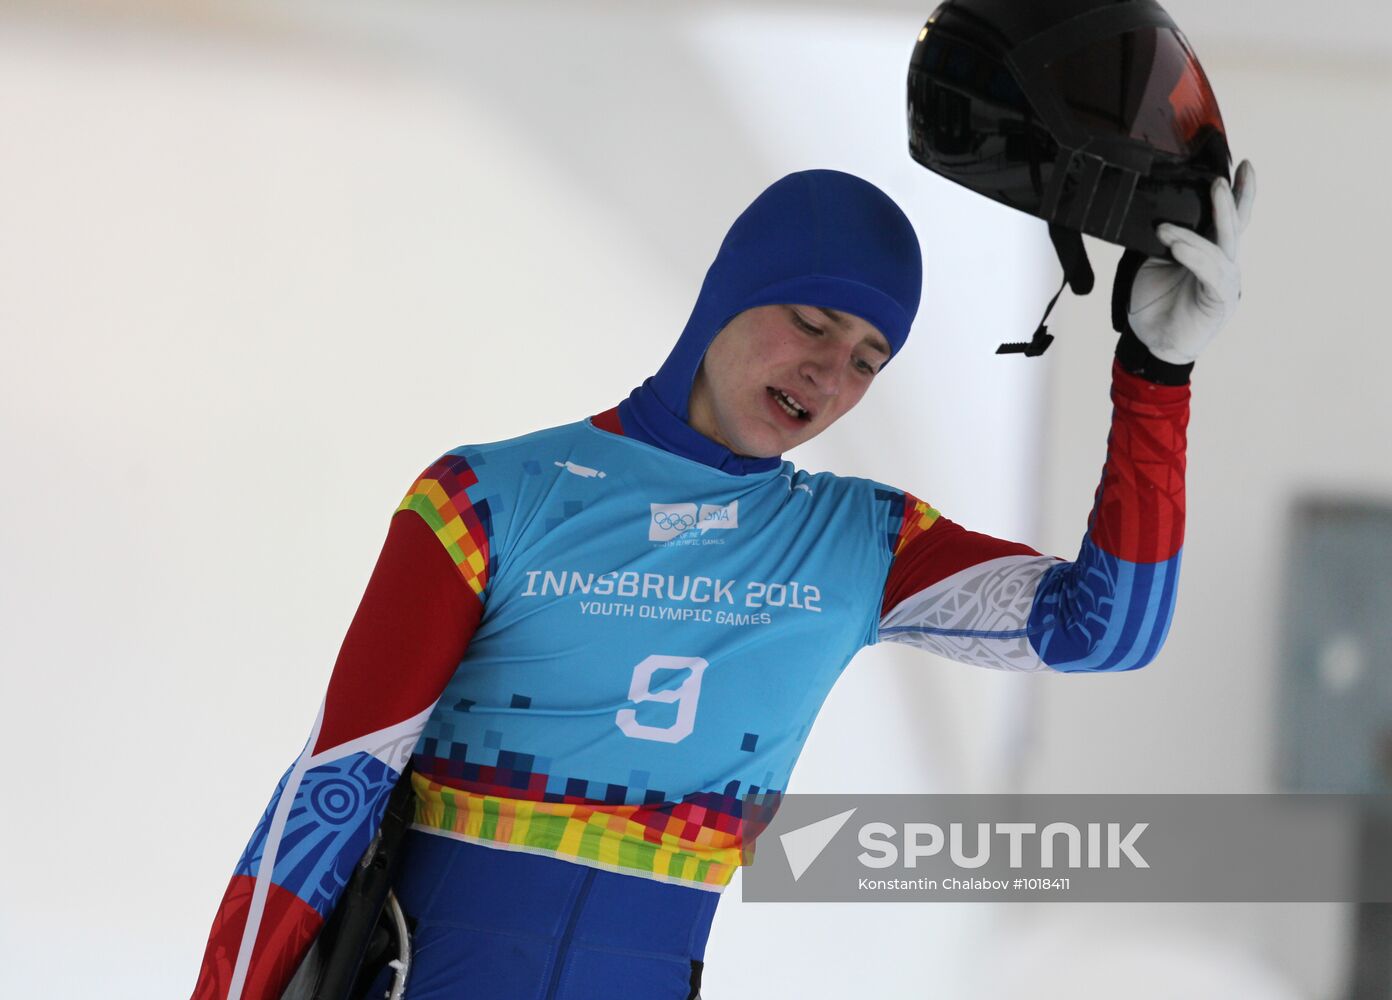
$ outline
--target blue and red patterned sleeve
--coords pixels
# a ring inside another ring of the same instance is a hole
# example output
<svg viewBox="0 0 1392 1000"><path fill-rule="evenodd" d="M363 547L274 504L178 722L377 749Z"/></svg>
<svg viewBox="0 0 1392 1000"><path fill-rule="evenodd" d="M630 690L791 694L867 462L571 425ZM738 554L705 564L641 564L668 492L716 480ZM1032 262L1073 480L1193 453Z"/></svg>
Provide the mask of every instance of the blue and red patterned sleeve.
<svg viewBox="0 0 1392 1000"><path fill-rule="evenodd" d="M438 698L461 660L481 616L487 586L491 544L487 501L470 495L478 481L464 457L451 453L434 462L414 483L391 520L387 538L338 655L321 709L304 750L282 777L237 866L215 917L193 997L197 1000L272 1000L280 995L328 915L381 820L386 803Z"/></svg>
<svg viewBox="0 0 1392 1000"><path fill-rule="evenodd" d="M1079 553L1072 562L1047 557L1026 546L965 530L911 495L904 494L881 611L880 639L903 642L964 662L1010 670L1109 671L1136 669L1152 661L1165 639L1173 613L1183 539L1185 451L1190 392L1188 385L1160 385L1132 374L1115 362L1112 371L1113 414L1106 461Z"/></svg>

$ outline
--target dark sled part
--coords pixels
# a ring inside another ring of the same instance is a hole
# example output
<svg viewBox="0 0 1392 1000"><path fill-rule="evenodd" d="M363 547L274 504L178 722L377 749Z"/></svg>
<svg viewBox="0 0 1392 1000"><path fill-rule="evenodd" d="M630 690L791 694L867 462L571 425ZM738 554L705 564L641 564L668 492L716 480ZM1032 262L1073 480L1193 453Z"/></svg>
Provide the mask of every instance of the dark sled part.
<svg viewBox="0 0 1392 1000"><path fill-rule="evenodd" d="M360 1000L375 975L388 962L404 950L397 921L385 911L389 892L399 867L406 833L413 818L414 805L409 764L391 794L380 826L345 887L342 896L283 993L280 1000Z"/></svg>

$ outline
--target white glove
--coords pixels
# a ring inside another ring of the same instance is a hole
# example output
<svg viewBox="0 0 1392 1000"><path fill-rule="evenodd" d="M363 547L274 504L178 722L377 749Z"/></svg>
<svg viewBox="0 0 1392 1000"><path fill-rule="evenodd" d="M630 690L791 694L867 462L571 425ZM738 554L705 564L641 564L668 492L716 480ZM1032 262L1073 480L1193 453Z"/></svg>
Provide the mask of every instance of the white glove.
<svg viewBox="0 0 1392 1000"><path fill-rule="evenodd" d="M1217 240L1216 244L1185 228L1168 223L1157 226L1156 235L1176 260L1148 259L1139 269L1131 293L1128 318L1135 335L1157 359L1173 364L1190 364L1216 335L1235 309L1240 296L1240 271L1236 261L1240 237L1249 222L1256 189L1254 169L1249 161L1242 161L1235 174L1235 192L1223 178L1214 182L1211 192Z"/></svg>

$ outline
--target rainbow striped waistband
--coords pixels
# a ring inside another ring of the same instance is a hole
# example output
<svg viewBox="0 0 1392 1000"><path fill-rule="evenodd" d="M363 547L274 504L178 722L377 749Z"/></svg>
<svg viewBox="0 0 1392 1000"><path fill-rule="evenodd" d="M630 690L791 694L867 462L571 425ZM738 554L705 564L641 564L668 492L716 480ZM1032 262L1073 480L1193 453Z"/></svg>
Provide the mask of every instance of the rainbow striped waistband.
<svg viewBox="0 0 1392 1000"><path fill-rule="evenodd" d="M437 782L417 772L410 776L416 796L415 826L463 840L506 849L552 856L613 871L718 891L728 884L741 861L747 825L721 795L689 796L682 801L642 805L539 801L472 792ZM717 803L727 804L727 809L714 808Z"/></svg>

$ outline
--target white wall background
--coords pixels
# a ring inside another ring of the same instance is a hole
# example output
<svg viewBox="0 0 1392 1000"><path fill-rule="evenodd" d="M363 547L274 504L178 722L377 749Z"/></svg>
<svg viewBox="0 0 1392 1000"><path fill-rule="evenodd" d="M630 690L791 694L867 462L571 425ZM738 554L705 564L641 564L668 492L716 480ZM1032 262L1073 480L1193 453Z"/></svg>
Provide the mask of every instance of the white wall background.
<svg viewBox="0 0 1392 1000"><path fill-rule="evenodd" d="M913 340L858 411L793 458L806 466L885 479L915 491L968 525L1071 555L1100 469L1107 414L1105 294L1060 306L1061 341L1042 364L990 356L998 341L1027 337L1057 278L1042 224L956 190L908 160L902 120L903 67L927 8L912 4L460 4L456 3L0 5L0 724L18 751L0 834L10 865L0 903L0 991L57 998L187 996L224 882L281 771L299 750L396 500L440 451L574 419L612 405L666 356L728 222L765 185L790 170L823 165L861 173L891 192L924 239L926 293ZM1200 48L1240 153L1256 159L1264 189L1247 249L1244 310L1196 375L1185 593L1165 656L1140 675L1087 680L998 676L899 650L868 650L827 702L792 791L1255 791L1271 786L1278 540L1291 491L1314 484L1388 495L1392 466L1380 444L1392 407L1377 391L1379 237L1392 223L1378 174L1389 140L1369 123L1391 95L1382 11L1347 0L1306 38L1294 4L1210 7L1177 0L1169 6ZM1337 997L1348 918L1343 907L742 906L736 888L723 900L708 953L707 996L1001 996L1027 989L1039 996L1115 997L1117 980L1148 983L1156 996ZM1291 128L1318 123L1323 156L1304 155ZM903 760L868 785L860 760Z"/></svg>

